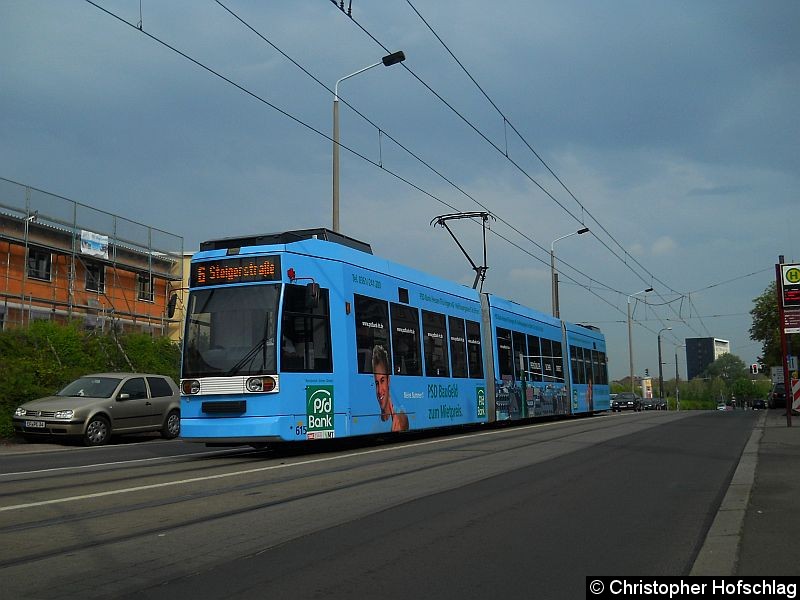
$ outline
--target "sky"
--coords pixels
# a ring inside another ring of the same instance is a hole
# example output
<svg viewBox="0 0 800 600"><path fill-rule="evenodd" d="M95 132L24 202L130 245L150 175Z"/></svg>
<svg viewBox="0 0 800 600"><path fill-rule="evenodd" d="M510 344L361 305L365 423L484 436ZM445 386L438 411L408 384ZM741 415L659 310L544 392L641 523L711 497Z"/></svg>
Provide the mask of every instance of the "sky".
<svg viewBox="0 0 800 600"><path fill-rule="evenodd" d="M407 56L402 64L370 69L340 83L340 230L371 245L377 255L471 286L473 269L445 229L430 224L437 216L458 212L488 211L486 290L546 313L551 313L550 249L555 249L562 319L596 325L606 334L611 378L626 377L632 347L635 373L657 375L660 333L664 379L685 374L684 338L721 337L746 364L754 362L762 346L749 338L753 301L774 280L777 257L800 263L800 4L794 0L587 1L351 0L343 11L330 0L257 1L55 0L2 0L0 14L0 177L65 197L183 237L183 251L195 251L202 240L332 225L332 107L335 82L399 49ZM465 218L449 225L476 263L483 255L481 226ZM586 226L590 233L553 241ZM631 307L632 336L629 347L627 310Z"/></svg>

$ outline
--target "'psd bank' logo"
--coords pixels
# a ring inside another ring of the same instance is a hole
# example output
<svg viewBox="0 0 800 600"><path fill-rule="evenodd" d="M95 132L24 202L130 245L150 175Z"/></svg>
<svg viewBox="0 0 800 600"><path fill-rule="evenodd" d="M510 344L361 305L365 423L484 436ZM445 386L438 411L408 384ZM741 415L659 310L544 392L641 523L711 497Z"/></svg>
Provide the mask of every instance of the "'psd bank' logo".
<svg viewBox="0 0 800 600"><path fill-rule="evenodd" d="M307 439L316 439L331 438L335 437L334 424L334 398L332 385L323 385L321 386L308 386L306 389L307 421Z"/></svg>

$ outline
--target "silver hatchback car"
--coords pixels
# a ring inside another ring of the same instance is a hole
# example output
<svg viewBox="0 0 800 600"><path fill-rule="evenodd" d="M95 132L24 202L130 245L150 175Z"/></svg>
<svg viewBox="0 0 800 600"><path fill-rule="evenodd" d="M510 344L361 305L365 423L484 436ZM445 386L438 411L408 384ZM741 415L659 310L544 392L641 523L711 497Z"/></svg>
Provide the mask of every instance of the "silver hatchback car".
<svg viewBox="0 0 800 600"><path fill-rule="evenodd" d="M163 438L172 439L180 434L180 396L176 384L170 377L154 374L132 373L100 373L84 376L70 383L55 395L27 402L16 409L13 419L15 431L30 440L51 436L77 437L82 439L85 445L96 446L106 444L112 434L160 431Z"/></svg>

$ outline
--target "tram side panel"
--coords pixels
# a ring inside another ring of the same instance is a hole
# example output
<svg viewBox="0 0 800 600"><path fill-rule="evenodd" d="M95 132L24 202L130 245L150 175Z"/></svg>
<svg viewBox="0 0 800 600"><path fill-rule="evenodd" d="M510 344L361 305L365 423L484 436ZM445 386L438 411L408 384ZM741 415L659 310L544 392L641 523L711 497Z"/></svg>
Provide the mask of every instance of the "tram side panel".
<svg viewBox="0 0 800 600"><path fill-rule="evenodd" d="M566 344L566 361L568 358L570 385L572 392L573 413L593 413L610 409L610 393L607 364L606 342L602 333L596 328L565 323L564 327Z"/></svg>
<svg viewBox="0 0 800 600"><path fill-rule="evenodd" d="M461 295L440 289L442 281L417 273L405 277L402 268L392 265L397 274L384 273L356 266L346 266L344 278L352 308L346 329L351 362L350 381L351 432L355 435L442 427L487 421L486 387L481 356L480 306L476 297L470 298L468 289ZM446 284L454 291L457 286Z"/></svg>
<svg viewBox="0 0 800 600"><path fill-rule="evenodd" d="M572 415L572 406L569 399L563 352L563 335L560 320L493 295L484 295L485 320L492 343L492 350L486 354L487 362L491 361L492 380L488 387L493 390L492 396L496 421L516 420L534 417Z"/></svg>

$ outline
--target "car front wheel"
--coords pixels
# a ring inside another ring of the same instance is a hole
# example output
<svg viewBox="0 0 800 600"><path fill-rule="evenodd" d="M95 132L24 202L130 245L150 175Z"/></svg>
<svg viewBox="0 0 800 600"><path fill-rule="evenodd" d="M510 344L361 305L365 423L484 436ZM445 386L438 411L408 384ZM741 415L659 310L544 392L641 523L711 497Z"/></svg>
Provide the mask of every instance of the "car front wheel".
<svg viewBox="0 0 800 600"><path fill-rule="evenodd" d="M167 416L161 431L161 436L165 439L175 439L180 433L180 414L178 410L172 410Z"/></svg>
<svg viewBox="0 0 800 600"><path fill-rule="evenodd" d="M98 446L106 444L110 436L111 430L110 424L108 420L101 416L96 416L91 419L87 426L83 439L84 445L89 446Z"/></svg>

